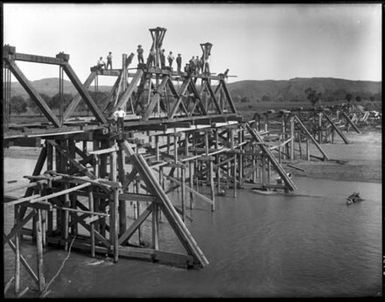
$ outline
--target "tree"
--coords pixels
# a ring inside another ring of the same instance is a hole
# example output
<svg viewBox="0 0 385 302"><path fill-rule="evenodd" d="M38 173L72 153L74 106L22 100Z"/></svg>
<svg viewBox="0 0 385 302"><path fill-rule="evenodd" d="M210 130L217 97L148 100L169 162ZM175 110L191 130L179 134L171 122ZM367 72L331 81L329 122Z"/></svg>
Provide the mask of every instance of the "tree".
<svg viewBox="0 0 385 302"><path fill-rule="evenodd" d="M31 111L37 113L41 113L41 111L40 109L34 100L33 101L31 97L26 101L27 105L27 108L30 108ZM43 93L41 93L40 96L48 105L49 103L51 98L47 95Z"/></svg>
<svg viewBox="0 0 385 302"><path fill-rule="evenodd" d="M353 94L347 93L345 97L345 99L349 104L353 96L351 95Z"/></svg>
<svg viewBox="0 0 385 302"><path fill-rule="evenodd" d="M269 96L267 95L263 95L262 100L262 102L270 102L271 100Z"/></svg>
<svg viewBox="0 0 385 302"><path fill-rule="evenodd" d="M314 108L316 105L320 100L322 93L318 92L315 90L309 87L310 88L305 89L305 91L304 91L306 95L308 100L310 101Z"/></svg>
<svg viewBox="0 0 385 302"><path fill-rule="evenodd" d="M246 97L242 97L240 101L242 103L248 103L251 101Z"/></svg>
<svg viewBox="0 0 385 302"><path fill-rule="evenodd" d="M369 98L371 102L374 102L375 101L375 97L374 96L370 96L370 98Z"/></svg>
<svg viewBox="0 0 385 302"><path fill-rule="evenodd" d="M27 103L25 99L21 96L17 95L19 96L13 96L10 100L10 108L11 112L15 112L19 114L27 111Z"/></svg>
<svg viewBox="0 0 385 302"><path fill-rule="evenodd" d="M355 102L361 102L361 97L360 96L356 96L355 100L357 101Z"/></svg>
<svg viewBox="0 0 385 302"><path fill-rule="evenodd" d="M58 109L61 107L62 101L59 93L58 93L52 97L49 101L48 103L51 109ZM72 94L67 93L63 93L63 101L64 99L63 108L65 109L69 104L73 98Z"/></svg>

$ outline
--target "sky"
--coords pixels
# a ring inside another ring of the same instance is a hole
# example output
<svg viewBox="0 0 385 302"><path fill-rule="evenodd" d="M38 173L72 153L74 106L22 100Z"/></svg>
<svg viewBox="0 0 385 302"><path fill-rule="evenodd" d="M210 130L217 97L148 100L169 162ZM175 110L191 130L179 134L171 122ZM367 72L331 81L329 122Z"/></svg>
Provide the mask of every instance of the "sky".
<svg viewBox="0 0 385 302"><path fill-rule="evenodd" d="M210 60L210 71L216 73L221 73L229 69L229 82L244 80L286 80L297 77L329 77L356 80L382 81L381 70L382 25L381 4L186 4L27 4L5 3L4 8L4 44L15 46L17 52L53 57L62 51L70 55L69 63L83 82L90 73L90 67L96 65L97 60L101 55L105 59L110 50L113 55L113 67L121 67L122 53L136 53L137 44L142 44L146 58L152 42L149 28L162 27L168 28L162 45L166 52L181 53L183 60L182 65L193 56L201 56L200 43L209 42L213 44ZM30 81L59 76L59 68L55 66L17 62ZM112 79L99 80L99 85L113 83ZM136 67L137 61L135 57L131 67Z"/></svg>

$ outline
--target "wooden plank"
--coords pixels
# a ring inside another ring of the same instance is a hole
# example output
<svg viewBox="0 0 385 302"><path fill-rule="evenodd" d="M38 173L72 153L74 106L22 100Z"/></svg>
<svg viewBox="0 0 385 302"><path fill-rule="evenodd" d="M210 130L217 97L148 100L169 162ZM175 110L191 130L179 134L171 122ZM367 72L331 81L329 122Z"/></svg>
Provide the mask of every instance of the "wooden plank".
<svg viewBox="0 0 385 302"><path fill-rule="evenodd" d="M56 65L60 65L64 62L63 59L59 58L49 57L45 56L35 55L20 53L15 53L14 57L14 60L29 62L39 63L46 64Z"/></svg>
<svg viewBox="0 0 385 302"><path fill-rule="evenodd" d="M93 151L89 151L88 153L92 155L98 155L114 152L118 151L118 149L117 145L114 145L114 146L110 148L97 150Z"/></svg>
<svg viewBox="0 0 385 302"><path fill-rule="evenodd" d="M41 292L44 290L45 286L44 270L43 259L43 254L42 233L42 215L41 210L38 210L35 230L36 228L36 236L37 256L37 270L39 282L39 291Z"/></svg>
<svg viewBox="0 0 385 302"><path fill-rule="evenodd" d="M56 197L64 195L74 191L80 190L79 189L87 187L91 185L90 183L85 183L80 185L79 185L59 192L46 195L36 198L31 198L30 202L32 203L36 203L36 202L50 199Z"/></svg>

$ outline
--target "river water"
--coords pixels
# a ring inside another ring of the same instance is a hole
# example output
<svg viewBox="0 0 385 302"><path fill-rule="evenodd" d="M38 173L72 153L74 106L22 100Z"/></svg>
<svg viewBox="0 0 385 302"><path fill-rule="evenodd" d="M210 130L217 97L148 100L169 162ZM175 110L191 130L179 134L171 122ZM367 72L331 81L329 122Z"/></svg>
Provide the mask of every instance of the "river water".
<svg viewBox="0 0 385 302"><path fill-rule="evenodd" d="M230 197L233 192L228 192L229 197L217 197L217 209L212 213L208 204L197 200L193 210L188 212L194 221L186 221L187 226L210 263L206 268L198 270L189 270L137 260L121 258L117 264L105 260L97 262L85 254L73 252L60 275L51 286L49 297L294 297L381 296L382 275L381 264L382 247L381 216L382 185L378 183L350 182L300 177L293 177L298 189L294 194L260 195L247 190L240 190L236 199ZM6 158L4 164L5 180L21 179L22 175L31 175L35 161ZM48 249L44 257L47 281L55 274L66 255L64 250ZM161 223L160 230L162 240L161 248L174 248L174 237L167 223ZM6 246L4 274L5 282L13 275L13 252ZM350 206L345 205L345 197L357 190L366 201ZM26 242L23 246L23 255L34 265L34 250ZM5 230L11 229L13 214L11 209L5 211ZM35 287L24 273L23 284ZM34 295L31 291L26 295Z"/></svg>

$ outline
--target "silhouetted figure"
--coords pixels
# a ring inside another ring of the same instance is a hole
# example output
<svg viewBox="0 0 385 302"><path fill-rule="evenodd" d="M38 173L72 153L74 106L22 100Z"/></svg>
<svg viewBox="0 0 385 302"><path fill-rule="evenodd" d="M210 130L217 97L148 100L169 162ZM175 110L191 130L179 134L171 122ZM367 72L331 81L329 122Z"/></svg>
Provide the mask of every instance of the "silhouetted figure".
<svg viewBox="0 0 385 302"><path fill-rule="evenodd" d="M181 54L178 54L178 55L176 59L177 66L177 70L180 74L181 70L182 60Z"/></svg>
<svg viewBox="0 0 385 302"><path fill-rule="evenodd" d="M172 51L170 51L168 57L167 56L168 60L168 61L170 69L172 69L172 64L174 60L174 55L173 57Z"/></svg>
<svg viewBox="0 0 385 302"><path fill-rule="evenodd" d="M143 65L144 61L143 54L144 51L141 45L138 45L137 53L138 59L138 63L140 64L142 63Z"/></svg>
<svg viewBox="0 0 385 302"><path fill-rule="evenodd" d="M161 69L164 69L165 67L165 58L166 60L165 55L165 51L163 48L160 53L160 57Z"/></svg>
<svg viewBox="0 0 385 302"><path fill-rule="evenodd" d="M112 54L110 51L109 54L107 56L107 62L106 69L108 69L109 65L111 70L112 68Z"/></svg>
<svg viewBox="0 0 385 302"><path fill-rule="evenodd" d="M119 131L123 131L124 129L124 118L126 115L126 113L120 106L117 111L115 111L113 115L117 120L117 127Z"/></svg>

